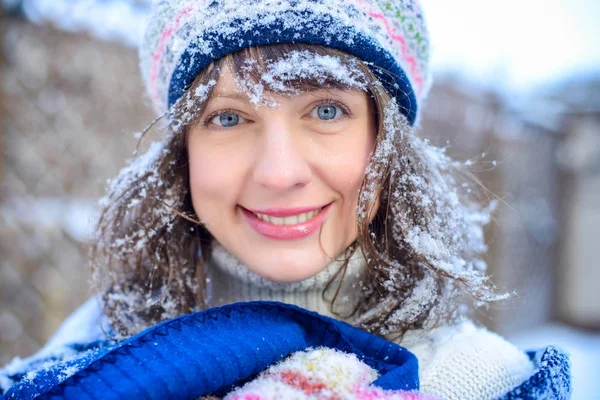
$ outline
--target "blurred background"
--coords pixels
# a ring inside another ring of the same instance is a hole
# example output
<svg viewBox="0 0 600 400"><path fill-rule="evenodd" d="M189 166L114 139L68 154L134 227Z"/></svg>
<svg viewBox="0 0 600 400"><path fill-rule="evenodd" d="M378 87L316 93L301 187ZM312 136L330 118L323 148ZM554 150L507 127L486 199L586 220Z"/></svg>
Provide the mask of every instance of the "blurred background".
<svg viewBox="0 0 600 400"><path fill-rule="evenodd" d="M501 200L487 232L490 249L487 258L495 284L517 294L511 300L477 315L481 322L509 338L520 347L532 349L555 343L571 353L573 364L574 399L600 399L600 133L600 3L596 0L508 0L497 2L482 0L421 0L431 29L435 83L424 109L422 134L460 160L472 160L472 170L489 190L489 197ZM150 0L0 0L0 366L17 356L24 357L36 351L56 329L60 322L88 297L87 244L98 202L109 178L113 177L132 155L136 141L133 133L143 130L153 119L140 82L135 48L143 31Z"/></svg>

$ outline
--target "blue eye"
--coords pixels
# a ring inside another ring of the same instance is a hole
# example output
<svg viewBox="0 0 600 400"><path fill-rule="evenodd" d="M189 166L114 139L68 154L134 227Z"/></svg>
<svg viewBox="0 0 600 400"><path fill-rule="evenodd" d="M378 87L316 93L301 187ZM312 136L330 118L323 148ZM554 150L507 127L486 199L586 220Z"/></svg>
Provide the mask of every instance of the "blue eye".
<svg viewBox="0 0 600 400"><path fill-rule="evenodd" d="M228 127L237 125L239 121L239 116L236 114L231 113L227 113L225 114L221 114L219 117L219 122L220 122L222 126L224 126Z"/></svg>
<svg viewBox="0 0 600 400"><path fill-rule="evenodd" d="M332 122L339 119L345 115L350 113L341 105L336 105L336 103L329 103L329 102L317 106L310 111L310 117L319 120L328 122Z"/></svg>
<svg viewBox="0 0 600 400"><path fill-rule="evenodd" d="M210 122L217 126L228 127L233 127L245 120L237 114L233 112L224 112L212 118Z"/></svg>
<svg viewBox="0 0 600 400"><path fill-rule="evenodd" d="M336 107L332 105L322 105L317 107L317 114L320 119L325 120L331 120L335 118L337 116L338 112L337 107Z"/></svg>

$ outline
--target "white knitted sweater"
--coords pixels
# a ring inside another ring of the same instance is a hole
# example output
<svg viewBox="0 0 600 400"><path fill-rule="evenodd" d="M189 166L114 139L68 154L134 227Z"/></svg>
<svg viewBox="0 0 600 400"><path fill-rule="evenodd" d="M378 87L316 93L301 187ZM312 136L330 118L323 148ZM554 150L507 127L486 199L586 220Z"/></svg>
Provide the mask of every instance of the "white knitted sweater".
<svg viewBox="0 0 600 400"><path fill-rule="evenodd" d="M409 332L400 344L407 348L416 355L419 361L419 374L422 392L443 399L497 399L510 390L518 386L532 375L534 371L533 365L525 353L519 350L500 336L481 327L477 327L470 321L465 321L459 325L440 328L418 338L416 332Z"/></svg>
<svg viewBox="0 0 600 400"><path fill-rule="evenodd" d="M470 321L465 321L457 325L444 327L428 332L413 331L407 333L399 344L413 352L419 360L419 374L422 392L437 398L452 400L496 399L522 383L534 373L534 367L527 355L496 334L475 325ZM305 281L291 284L279 284L268 281L251 272L221 246L215 245L212 250L212 257L207 266L209 297L209 306L215 306L242 301L268 300L289 303L333 317L327 297L323 298L323 289L340 265L334 261L321 272ZM348 307L354 307L352 293L365 270L365 263L358 251L349 263L347 275L353 278L344 281L341 296L346 296Z"/></svg>

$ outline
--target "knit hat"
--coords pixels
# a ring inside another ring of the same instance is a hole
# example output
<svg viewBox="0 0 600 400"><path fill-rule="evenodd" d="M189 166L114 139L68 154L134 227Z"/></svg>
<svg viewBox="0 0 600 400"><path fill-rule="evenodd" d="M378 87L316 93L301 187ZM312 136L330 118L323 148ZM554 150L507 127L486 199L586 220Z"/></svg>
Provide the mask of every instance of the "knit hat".
<svg viewBox="0 0 600 400"><path fill-rule="evenodd" d="M144 82L154 108L160 115L167 111L210 63L239 50L254 46L282 43L303 43L321 45L339 50L357 57L366 62L390 94L395 98L411 125L415 123L418 110L429 87L429 44L428 35L420 5L416 0L165 0L155 2L140 50L141 68Z"/></svg>

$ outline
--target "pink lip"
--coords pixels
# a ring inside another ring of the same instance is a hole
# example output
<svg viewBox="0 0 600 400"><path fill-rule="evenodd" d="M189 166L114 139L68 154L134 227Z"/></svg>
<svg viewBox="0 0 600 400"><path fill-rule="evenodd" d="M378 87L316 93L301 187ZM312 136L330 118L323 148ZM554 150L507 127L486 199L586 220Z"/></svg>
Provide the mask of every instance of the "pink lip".
<svg viewBox="0 0 600 400"><path fill-rule="evenodd" d="M246 219L251 227L264 236L275 239L286 240L292 240L307 237L319 229L324 222L331 203L322 208L320 212L310 220L299 224L286 226L276 225L270 223L262 220L255 216L253 212L264 214L271 216L280 217L288 216L311 211L318 209L317 208L271 209L256 210L250 211L240 206Z"/></svg>

